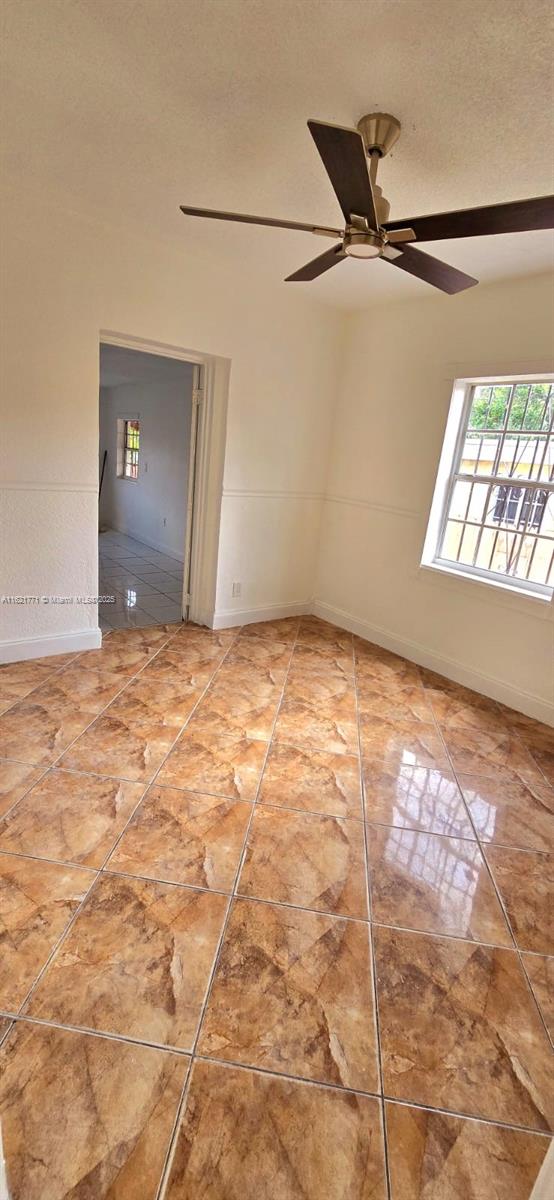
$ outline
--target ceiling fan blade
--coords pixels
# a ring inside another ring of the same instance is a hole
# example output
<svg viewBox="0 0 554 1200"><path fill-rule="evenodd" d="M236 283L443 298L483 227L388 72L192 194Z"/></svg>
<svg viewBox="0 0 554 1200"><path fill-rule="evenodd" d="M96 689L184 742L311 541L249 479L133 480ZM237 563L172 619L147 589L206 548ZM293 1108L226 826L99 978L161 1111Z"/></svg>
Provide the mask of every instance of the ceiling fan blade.
<svg viewBox="0 0 554 1200"><path fill-rule="evenodd" d="M396 230L409 227L414 229L417 241L427 241L554 228L554 196L543 196L500 204L406 219L387 223L383 228Z"/></svg>
<svg viewBox="0 0 554 1200"><path fill-rule="evenodd" d="M342 242L308 263L297 271L285 279L286 282L293 281L309 281L316 278L344 259L346 256L342 248Z"/></svg>
<svg viewBox="0 0 554 1200"><path fill-rule="evenodd" d="M479 281L440 260L408 245L391 248L386 247L383 253L383 258L392 264L448 294L455 294L477 284Z"/></svg>
<svg viewBox="0 0 554 1200"><path fill-rule="evenodd" d="M395 245L401 243L410 242L416 240L416 235L414 230L410 227L388 230L387 235L388 243Z"/></svg>
<svg viewBox="0 0 554 1200"><path fill-rule="evenodd" d="M342 236L342 230L337 228L277 219L254 216L246 214L239 214L223 211L184 206L180 206L181 211L186 215L209 218L220 220L305 231L324 236L334 238Z"/></svg>
<svg viewBox="0 0 554 1200"><path fill-rule="evenodd" d="M349 223L352 215L365 217L371 229L378 230L379 224L363 139L356 130L312 120L308 120L308 125L333 187L345 219Z"/></svg>

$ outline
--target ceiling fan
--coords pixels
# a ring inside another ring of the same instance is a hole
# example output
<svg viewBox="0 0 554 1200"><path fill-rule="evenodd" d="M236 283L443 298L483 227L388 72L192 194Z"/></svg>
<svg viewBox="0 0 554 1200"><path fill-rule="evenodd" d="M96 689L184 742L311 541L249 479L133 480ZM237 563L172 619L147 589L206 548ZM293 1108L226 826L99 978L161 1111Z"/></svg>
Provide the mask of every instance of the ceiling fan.
<svg viewBox="0 0 554 1200"><path fill-rule="evenodd" d="M389 222L390 206L377 183L377 170L380 159L388 153L400 136L400 122L390 114L374 113L361 118L356 130L313 120L308 120L308 126L336 194L345 222L344 229L327 226L182 206L181 211L187 215L306 231L321 236L342 240L288 277L286 281L308 281L316 278L346 258L380 258L450 295L476 285L478 280L416 248L410 243L549 228L554 227L554 195Z"/></svg>

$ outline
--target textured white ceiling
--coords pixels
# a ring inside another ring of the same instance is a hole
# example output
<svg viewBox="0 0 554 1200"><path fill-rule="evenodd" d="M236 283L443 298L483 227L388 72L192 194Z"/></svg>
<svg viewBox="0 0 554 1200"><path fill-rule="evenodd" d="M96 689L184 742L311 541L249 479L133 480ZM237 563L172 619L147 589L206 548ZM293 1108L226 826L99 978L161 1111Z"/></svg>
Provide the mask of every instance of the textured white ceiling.
<svg viewBox="0 0 554 1200"><path fill-rule="evenodd" d="M380 182L397 217L523 198L553 191L551 0L61 0L2 0L5 47L3 118L6 169L38 192L63 188L70 202L111 219L172 238L185 250L188 240L237 256L242 273L252 261L277 285L307 289L320 300L352 308L382 297L427 295L430 289L383 262L344 262L314 284L280 284L284 276L331 244L304 234L201 222L179 214L180 202L303 220L336 223L339 209L305 124L308 116L352 126L368 110L392 111L402 122L402 138L381 167ZM483 281L546 270L553 254L551 234L537 232L425 246Z"/></svg>

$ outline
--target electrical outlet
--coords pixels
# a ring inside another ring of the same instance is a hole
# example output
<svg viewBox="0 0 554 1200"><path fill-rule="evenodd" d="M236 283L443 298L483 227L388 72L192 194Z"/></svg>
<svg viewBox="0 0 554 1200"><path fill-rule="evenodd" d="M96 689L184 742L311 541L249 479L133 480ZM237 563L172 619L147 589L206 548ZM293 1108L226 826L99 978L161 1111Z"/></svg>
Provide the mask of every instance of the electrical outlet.
<svg viewBox="0 0 554 1200"><path fill-rule="evenodd" d="M232 597L241 597L241 582L236 581L232 583Z"/></svg>

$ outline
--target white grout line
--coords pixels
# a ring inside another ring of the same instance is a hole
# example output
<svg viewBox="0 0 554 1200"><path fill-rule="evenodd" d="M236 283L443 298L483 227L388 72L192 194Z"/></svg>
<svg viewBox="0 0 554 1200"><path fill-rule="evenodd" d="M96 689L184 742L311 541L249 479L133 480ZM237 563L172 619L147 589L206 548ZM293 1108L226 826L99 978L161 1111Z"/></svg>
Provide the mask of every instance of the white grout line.
<svg viewBox="0 0 554 1200"><path fill-rule="evenodd" d="M336 1090L356 1093L356 1089L323 1083L301 1077L267 1070L247 1064L234 1063L199 1054L197 1049L203 1023L220 958L226 931L232 909L237 898L261 904L275 904L280 907L293 908L303 911L315 912L332 920L349 920L358 921L358 919L312 909L303 909L298 906L256 897L243 896L238 890L238 883L246 855L249 835L254 815L255 808L258 804L261 785L271 747L274 743L276 725L285 694L285 690L294 660L294 651L298 643L298 632L291 649L291 654L281 690L281 695L277 706L270 737L266 746L266 752L254 800L251 804L251 812L245 832L242 846L231 892L220 891L191 884L183 884L172 881L159 881L178 887L183 887L198 891L205 891L228 896L228 905L209 977L204 1000L199 1017L192 1052L117 1035L72 1026L58 1025L54 1022L28 1016L22 1013L22 1009L29 1001L45 971L75 922L93 887L103 873L113 876L120 875L152 881L154 877L133 875L129 873L110 870L107 864L150 789L155 785L158 776L200 703L204 698L213 681L232 649L236 649L237 639L240 632L239 629L223 654L183 725L179 729L175 738L151 780L147 782L133 780L128 782L142 784L144 789L113 846L109 850L101 868L96 869L77 864L73 865L91 871L93 877L91 885L56 944L20 1008L17 1014L6 1014L7 1019L47 1025L62 1029L70 1028L96 1036L112 1037L116 1040L132 1042L133 1044L150 1045L166 1051L190 1056L190 1062L181 1097L177 1108L171 1136L168 1143L166 1158L162 1172L156 1200L160 1200L168 1180L177 1139L177 1134L190 1082L192 1067L195 1059L230 1066L309 1084L332 1088ZM366 863L366 884L368 899L368 921L363 921L368 927L370 939L377 1040L377 1055L380 1078L380 1092L378 1098L381 1106L388 1187L390 1184L387 1143L385 1101L408 1105L425 1109L431 1112L439 1112L508 1128L529 1131L527 1127L514 1125L468 1114L462 1114L446 1109L438 1109L408 1101L402 1101L385 1093L383 1085L377 985L373 939L371 935L371 924L379 928L383 923L373 921L371 911L371 893L367 839L368 825L372 824L364 820L365 857ZM61 753L55 761L45 767L43 773L7 811L5 816L12 812L19 802L53 770L67 770L73 774L80 774L94 778L108 778L122 782L121 777L99 776L92 772L85 772L59 766L60 760L74 744L94 723L126 689L143 673L158 654L167 649L172 640L181 633L179 627L174 633L168 634L167 638L148 659L146 663L131 676L127 677L122 687L94 717L91 721ZM479 846L506 919L508 929L514 942L513 946L500 948L517 952L521 963L522 953L518 947L500 894L483 850L483 845L477 834L460 787L461 798L471 825L475 833L475 841ZM471 945L490 945L470 939L426 931L406 930L420 935L464 941ZM36 690L56 675L63 672L76 663L81 656L79 653L70 663L58 668L32 690ZM296 811L310 815L311 810L281 808L279 805L263 805L276 811ZM328 817L333 820L356 820L359 824L359 818L332 816L327 813L314 813L313 816ZM198 793L202 795L212 795L218 799L246 803L235 797L223 797L216 793ZM358 721L358 740L359 738L359 710L357 680L355 673L354 682ZM524 975L542 1020L542 1015L531 986L523 963ZM365 816L364 793L364 785L361 779L361 793L364 817ZM16 857L35 858L31 855L21 855L15 852L3 851ZM433 719L440 737L445 742L441 730L433 715ZM40 766L25 763L24 765L40 770ZM457 774L452 765L454 777L459 788ZM37 856L38 861L58 862L60 860L49 860L41 859ZM360 742L358 758L361 767L361 746ZM545 957L537 952L524 952L529 954L536 953L538 957ZM316 749L310 746L309 752L317 753ZM392 929L399 929L399 926L383 926ZM465 840L471 845L473 841L467 838L458 840ZM13 703L19 703L26 698L19 698ZM190 791L190 788L178 788L177 790ZM375 1095L372 1093L360 1092L361 1095ZM444 834L431 836L457 836ZM543 1131L533 1131L547 1136ZM248 739L264 741L266 739ZM156 785L169 787L173 785ZM11 758L12 762L20 762ZM451 760L447 750L448 760Z"/></svg>
<svg viewBox="0 0 554 1200"><path fill-rule="evenodd" d="M256 793L244 837L227 909L209 975L203 1004L200 1011L192 1053L190 1079L195 1059L205 1014L207 1009L221 955L226 932L237 894L236 890L246 854L249 836L260 789L284 694L296 643L296 636L292 644L291 654L281 690L281 694L276 710L271 732L259 777ZM188 1084L188 1079L178 1107L172 1139L169 1145L165 1167L155 1200L162 1200L170 1175L178 1138L178 1131L186 1099Z"/></svg>
<svg viewBox="0 0 554 1200"><path fill-rule="evenodd" d="M387 1192L389 1200L392 1198L392 1190L384 1097L384 1079L382 1054L379 1002L377 980L377 968L372 921L373 922L370 862L369 861L368 824L365 819L366 813L362 750L356 645L353 637L354 679L358 740L360 783L364 821L364 848L368 914L370 922L369 937L369 950L371 966L377 1064L379 1083L382 1121L384 1165Z"/></svg>
<svg viewBox="0 0 554 1200"><path fill-rule="evenodd" d="M130 815L114 846L111 847L100 870L93 870L94 877L91 884L67 925L62 932L42 968L38 974L32 986L24 998L20 1006L19 1011L21 1013L24 1007L28 1005L45 972L68 935L88 898L92 890L103 871L103 867L119 842L128 825L142 800L149 785L148 782L144 782L144 790L137 804ZM140 674L145 668L161 651L173 637L182 633L179 627L174 634L168 636L152 657L136 672L134 676L129 677L121 690L116 694L119 696L136 676ZM185 725L180 730L167 752L157 771L150 782L153 783L175 745ZM72 741L71 746L91 727L99 716L103 714L116 697L112 697L106 706L82 732ZM211 679L209 680L197 703L199 703L209 686ZM71 747L67 746L56 761L56 764L62 756ZM235 639L232 639L226 652L225 657L233 643ZM80 868L89 870L91 868ZM217 667L214 673L217 673Z"/></svg>

